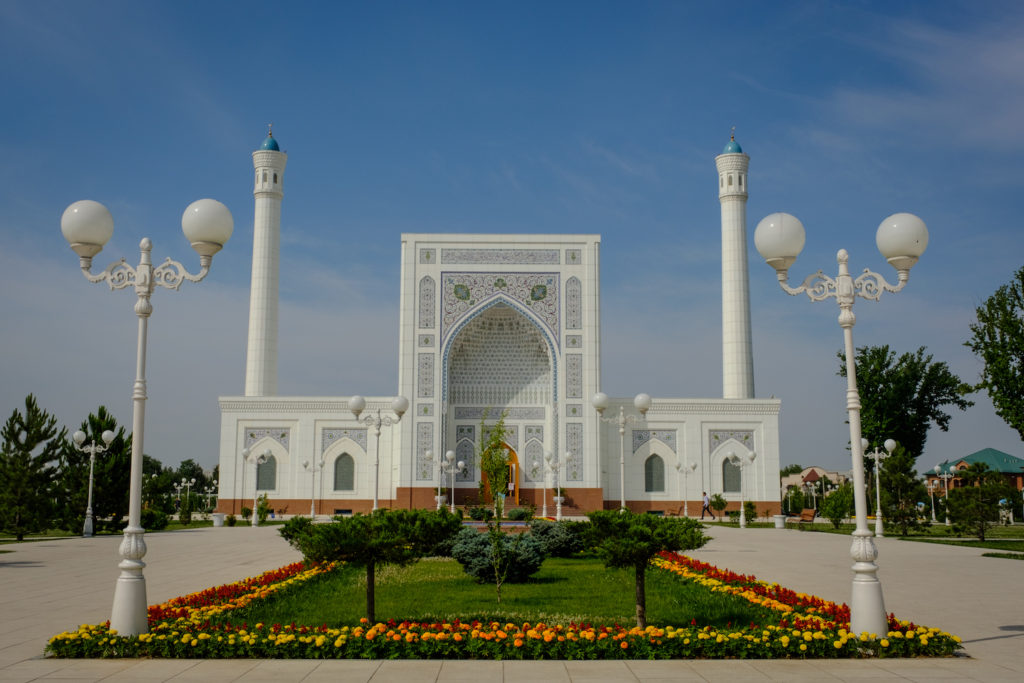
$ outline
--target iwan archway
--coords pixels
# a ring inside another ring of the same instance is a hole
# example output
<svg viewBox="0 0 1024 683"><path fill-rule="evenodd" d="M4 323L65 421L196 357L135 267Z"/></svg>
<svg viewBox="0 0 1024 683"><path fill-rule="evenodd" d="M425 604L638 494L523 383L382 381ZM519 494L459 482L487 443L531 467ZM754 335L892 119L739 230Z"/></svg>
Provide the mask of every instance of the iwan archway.
<svg viewBox="0 0 1024 683"><path fill-rule="evenodd" d="M459 457L468 466L455 480L465 484L456 500L465 500L475 493L479 477L474 457L467 457L470 443L474 454L484 434L479 434L481 421L486 416L485 424L489 427L505 412L506 444L517 457L512 490L508 492L514 501L520 500L520 487L533 488L533 482L540 480L540 471L533 471L532 461L542 458L542 445L551 443L554 427L553 407L557 399L557 356L554 345L543 326L515 301L499 297L476 311L457 327L445 345L443 355L445 444L458 444Z"/></svg>

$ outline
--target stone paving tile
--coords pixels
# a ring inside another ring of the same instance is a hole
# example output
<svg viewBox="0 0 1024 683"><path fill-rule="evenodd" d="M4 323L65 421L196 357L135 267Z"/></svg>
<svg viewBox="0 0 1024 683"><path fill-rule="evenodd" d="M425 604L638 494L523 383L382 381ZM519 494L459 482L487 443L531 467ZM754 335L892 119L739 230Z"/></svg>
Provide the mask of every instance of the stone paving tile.
<svg viewBox="0 0 1024 683"><path fill-rule="evenodd" d="M500 683L503 679L503 662L499 661L467 660L451 660L443 662L437 679L438 683L462 681L472 681L480 683Z"/></svg>
<svg viewBox="0 0 1024 683"><path fill-rule="evenodd" d="M373 660L330 660L318 663L315 669L302 679L281 677L280 682L291 681L302 681L302 683L337 683L341 681L345 683L368 683L380 668L382 662Z"/></svg>

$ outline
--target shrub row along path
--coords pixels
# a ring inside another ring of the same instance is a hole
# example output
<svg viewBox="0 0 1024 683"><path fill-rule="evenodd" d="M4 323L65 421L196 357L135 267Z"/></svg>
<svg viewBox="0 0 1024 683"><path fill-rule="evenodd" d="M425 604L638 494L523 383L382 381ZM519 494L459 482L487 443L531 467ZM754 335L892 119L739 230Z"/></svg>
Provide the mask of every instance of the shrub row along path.
<svg viewBox="0 0 1024 683"><path fill-rule="evenodd" d="M1024 603L1018 586L1022 567L1018 561L981 557L981 550L878 539L880 572L887 608L902 618L944 629L963 638L968 658L905 660L771 660L591 662L152 660L44 660L41 652L49 636L84 623L98 623L108 618L117 574L119 537L94 537L0 546L0 572L0 681L219 681L276 682L361 681L415 683L422 681L668 681L861 681L865 679L921 681L1024 681ZM301 559L279 536L276 528L209 528L147 535L146 577L150 604L242 578ZM712 524L709 533L715 540L691 555L707 562L839 602L848 601L851 582L849 537L789 530L720 528Z"/></svg>

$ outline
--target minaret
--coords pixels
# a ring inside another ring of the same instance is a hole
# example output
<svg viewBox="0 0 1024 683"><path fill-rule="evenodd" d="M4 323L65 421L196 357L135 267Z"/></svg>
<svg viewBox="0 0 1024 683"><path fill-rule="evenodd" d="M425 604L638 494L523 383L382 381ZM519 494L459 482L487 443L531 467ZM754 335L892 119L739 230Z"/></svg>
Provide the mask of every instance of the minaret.
<svg viewBox="0 0 1024 683"><path fill-rule="evenodd" d="M721 206L722 250L723 398L728 399L754 398L752 343L750 316L746 228L747 175L749 159L732 135L721 155L716 156L715 160L719 176L719 197Z"/></svg>
<svg viewBox="0 0 1024 683"><path fill-rule="evenodd" d="M245 390L245 396L262 396L275 395L277 390L277 353L280 228L281 204L283 197L283 175L288 156L281 152L272 132L268 130L268 136L252 155L255 172L254 186L255 208L252 271Z"/></svg>

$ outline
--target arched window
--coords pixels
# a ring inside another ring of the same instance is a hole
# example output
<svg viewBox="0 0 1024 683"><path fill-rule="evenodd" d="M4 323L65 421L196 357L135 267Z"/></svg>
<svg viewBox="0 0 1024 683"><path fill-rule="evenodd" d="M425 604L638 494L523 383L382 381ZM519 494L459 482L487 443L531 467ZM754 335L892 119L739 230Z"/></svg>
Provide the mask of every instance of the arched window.
<svg viewBox="0 0 1024 683"><path fill-rule="evenodd" d="M271 491L276 489L276 458L272 455L267 455L265 462L257 465L257 475L256 479L257 485L257 490L264 491Z"/></svg>
<svg viewBox="0 0 1024 683"><path fill-rule="evenodd" d="M354 484L354 477L355 473L354 460L349 454L344 453L335 460L334 468L334 491L353 491L355 487Z"/></svg>
<svg viewBox="0 0 1024 683"><path fill-rule="evenodd" d="M644 465L645 487L645 492L665 492L665 480L664 461L660 456L653 454L646 460Z"/></svg>
<svg viewBox="0 0 1024 683"><path fill-rule="evenodd" d="M741 484L741 474L739 465L733 464L730 460L725 459L722 464L723 493L739 493Z"/></svg>

